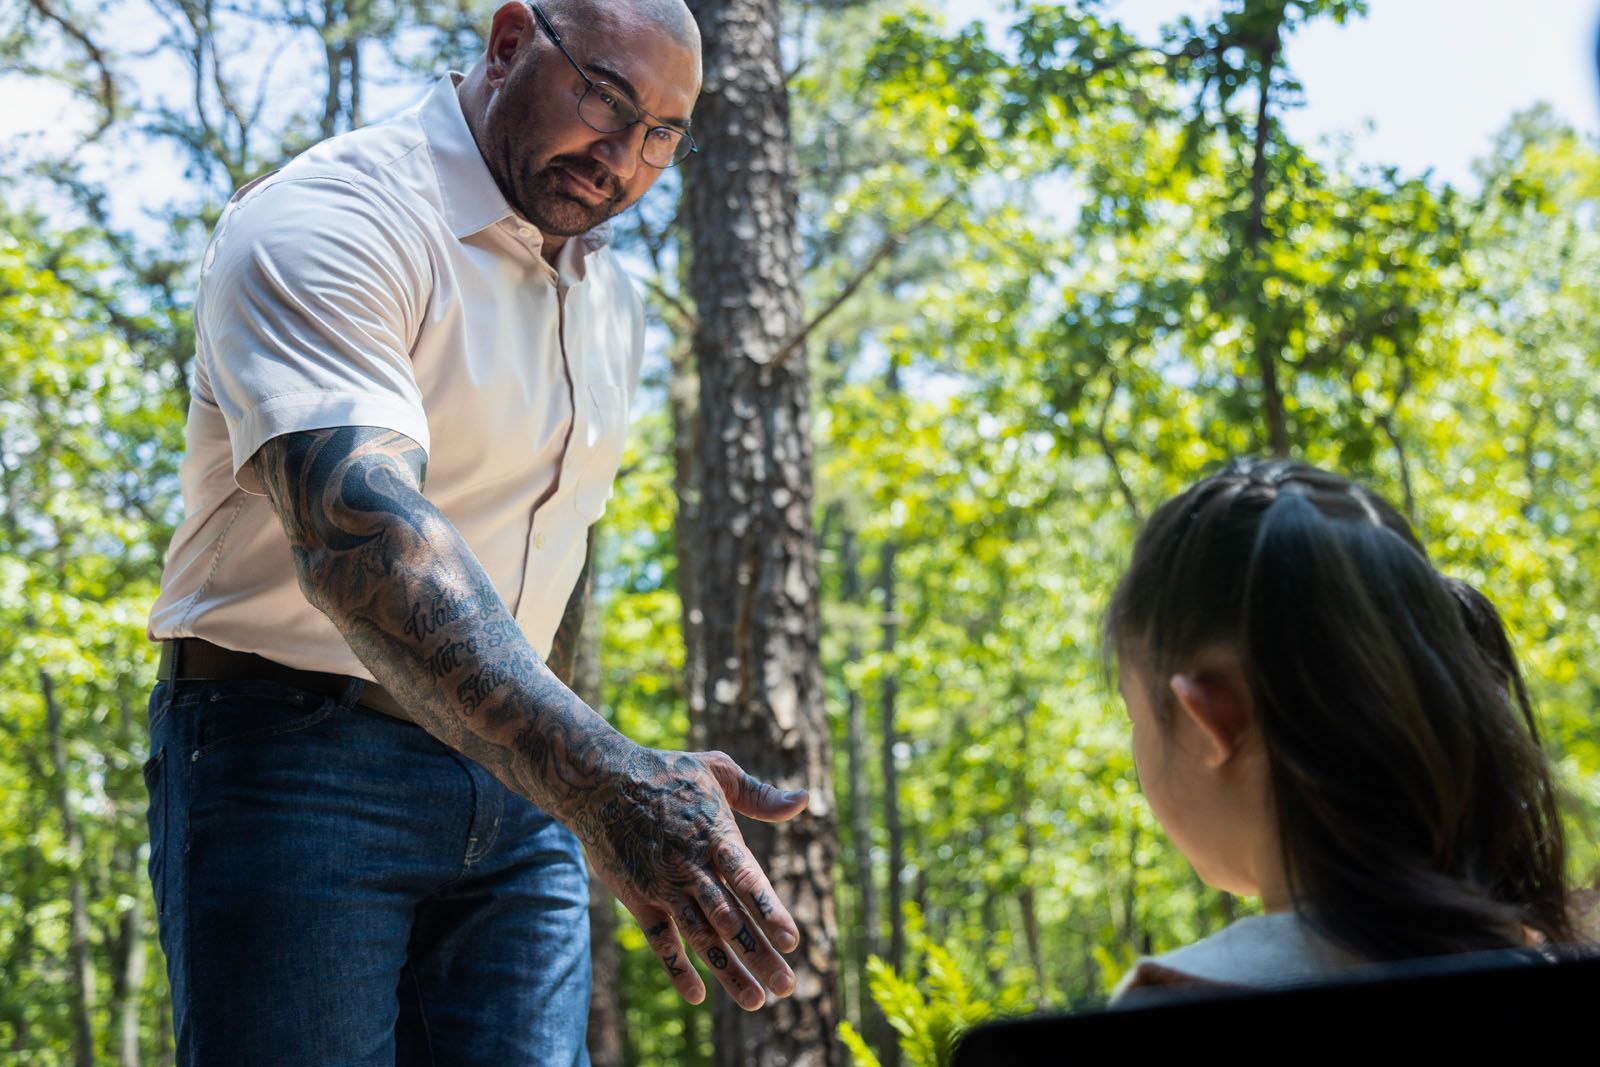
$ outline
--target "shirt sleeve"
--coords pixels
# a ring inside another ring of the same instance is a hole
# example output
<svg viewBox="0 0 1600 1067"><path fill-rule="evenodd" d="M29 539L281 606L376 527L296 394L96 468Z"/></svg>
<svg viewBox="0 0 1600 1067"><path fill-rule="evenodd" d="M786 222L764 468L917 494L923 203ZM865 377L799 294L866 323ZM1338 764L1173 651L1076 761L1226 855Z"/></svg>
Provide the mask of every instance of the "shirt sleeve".
<svg viewBox="0 0 1600 1067"><path fill-rule="evenodd" d="M409 352L431 294L429 259L418 225L400 204L365 179L321 176L279 180L249 194L226 211L205 257L196 309L197 346L230 438L234 479L245 492L262 492L251 460L264 442L287 433L341 426L376 426L404 434L426 451L430 444L426 419Z"/></svg>

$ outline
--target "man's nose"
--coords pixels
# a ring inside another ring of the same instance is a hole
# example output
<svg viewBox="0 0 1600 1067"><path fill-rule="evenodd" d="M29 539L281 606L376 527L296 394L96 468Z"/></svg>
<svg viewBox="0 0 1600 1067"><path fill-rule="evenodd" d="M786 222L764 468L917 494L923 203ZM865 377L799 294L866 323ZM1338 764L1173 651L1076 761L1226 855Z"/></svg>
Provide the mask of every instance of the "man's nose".
<svg viewBox="0 0 1600 1067"><path fill-rule="evenodd" d="M637 123L625 129L602 137L595 144L601 162L620 180L625 182L631 179L641 164L641 156L644 133L643 123Z"/></svg>

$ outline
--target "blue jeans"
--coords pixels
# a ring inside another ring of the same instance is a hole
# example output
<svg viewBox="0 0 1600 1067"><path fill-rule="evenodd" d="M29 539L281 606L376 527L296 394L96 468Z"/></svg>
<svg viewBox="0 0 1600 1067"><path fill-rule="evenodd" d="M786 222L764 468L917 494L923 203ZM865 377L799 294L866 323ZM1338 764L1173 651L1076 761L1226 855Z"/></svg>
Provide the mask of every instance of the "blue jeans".
<svg viewBox="0 0 1600 1067"><path fill-rule="evenodd" d="M183 681L158 684L150 703L151 759L145 769L152 848L149 862L172 993L180 1065L588 1065L585 1037L590 982L586 874L578 843L566 828L416 726L358 706L359 682L338 699L272 683Z"/></svg>

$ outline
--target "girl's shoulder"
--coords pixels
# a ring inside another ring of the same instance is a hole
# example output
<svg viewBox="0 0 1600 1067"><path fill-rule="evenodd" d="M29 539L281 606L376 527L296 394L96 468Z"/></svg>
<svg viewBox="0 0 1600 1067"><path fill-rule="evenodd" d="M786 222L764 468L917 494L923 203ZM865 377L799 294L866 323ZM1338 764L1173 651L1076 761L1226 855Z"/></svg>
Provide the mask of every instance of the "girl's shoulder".
<svg viewBox="0 0 1600 1067"><path fill-rule="evenodd" d="M1323 939L1305 920L1292 911L1243 918L1202 940L1161 955L1141 959L1119 983L1111 998L1113 1003L1122 1002L1137 991L1257 988L1311 981L1367 962Z"/></svg>

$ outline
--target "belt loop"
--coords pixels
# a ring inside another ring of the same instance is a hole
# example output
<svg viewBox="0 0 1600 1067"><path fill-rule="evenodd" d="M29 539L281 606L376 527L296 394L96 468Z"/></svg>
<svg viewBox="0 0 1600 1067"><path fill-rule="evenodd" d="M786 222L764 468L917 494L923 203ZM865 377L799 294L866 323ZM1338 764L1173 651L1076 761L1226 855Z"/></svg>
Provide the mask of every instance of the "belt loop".
<svg viewBox="0 0 1600 1067"><path fill-rule="evenodd" d="M359 677L350 677L339 700L339 711L347 711L357 704L364 689L368 683Z"/></svg>

